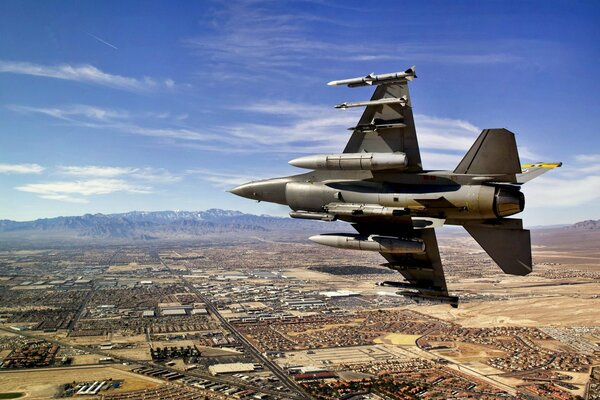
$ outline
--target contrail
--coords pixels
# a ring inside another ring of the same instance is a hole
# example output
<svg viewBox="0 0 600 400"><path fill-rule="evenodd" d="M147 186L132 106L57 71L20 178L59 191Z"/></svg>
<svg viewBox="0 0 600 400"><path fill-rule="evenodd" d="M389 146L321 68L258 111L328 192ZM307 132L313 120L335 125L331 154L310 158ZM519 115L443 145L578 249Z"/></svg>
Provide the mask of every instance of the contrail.
<svg viewBox="0 0 600 400"><path fill-rule="evenodd" d="M119 49L115 46L96 36L90 33L86 33L90 36L102 43L116 50L118 50Z"/></svg>

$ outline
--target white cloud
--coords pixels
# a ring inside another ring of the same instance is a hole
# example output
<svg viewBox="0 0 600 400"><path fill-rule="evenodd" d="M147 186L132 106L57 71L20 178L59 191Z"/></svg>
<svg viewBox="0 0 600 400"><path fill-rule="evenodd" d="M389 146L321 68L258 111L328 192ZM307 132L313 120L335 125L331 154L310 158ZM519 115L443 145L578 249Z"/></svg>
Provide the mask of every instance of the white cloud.
<svg viewBox="0 0 600 400"><path fill-rule="evenodd" d="M52 181L26 184L15 187L16 190L29 193L33 193L44 199L55 200L76 203L88 203L91 196L104 195L119 192L137 194L147 194L153 192L153 188L148 185L167 184L182 181L182 176L174 174L164 168L140 167L125 167L88 165L86 166L58 166L53 173L69 177L75 180Z"/></svg>
<svg viewBox="0 0 600 400"><path fill-rule="evenodd" d="M114 177L122 175L130 174L136 171L138 169L127 167L121 167L99 166L64 166L58 168L59 172L63 174L68 175L88 177L96 177L107 178Z"/></svg>
<svg viewBox="0 0 600 400"><path fill-rule="evenodd" d="M244 118L244 114L254 115L253 120L265 120L269 123L245 122L232 122L227 125L208 127L203 130L172 125L181 125L182 118L168 113L156 113L148 112L137 116L124 111L84 105L45 108L22 106L9 106L16 111L30 113L39 113L77 125L94 129L110 129L131 134L157 138L167 144L220 153L254 152L269 153L336 153L342 151L352 133L346 129L355 125L360 118L362 110L356 109L340 111L328 106L277 100L269 102L258 102L234 107ZM426 151L433 150L431 160L439 160L442 155L446 155L445 161L455 160L466 152L474 142L481 129L472 123L461 119L444 118L421 114L414 114L420 149ZM168 126L160 127L141 126L136 119L146 120L151 117L157 123ZM522 158L534 161L540 160L525 147L519 147ZM449 164L436 161L431 163L426 159L424 165L427 169ZM256 114L268 115L268 118L255 118Z"/></svg>
<svg viewBox="0 0 600 400"><path fill-rule="evenodd" d="M126 112L80 104L61 107L34 107L14 105L7 106L8 108L14 111L25 113L37 113L46 115L51 117L68 121L75 121L76 118L83 118L98 121L108 121L121 120L130 117L130 114Z"/></svg>
<svg viewBox="0 0 600 400"><path fill-rule="evenodd" d="M573 207L596 203L600 200L600 175L590 175L588 176L581 176L576 179L572 179L564 176L544 176L528 183L524 188L527 198L528 204L533 206L542 208L557 207ZM555 170L547 173L552 174Z"/></svg>
<svg viewBox="0 0 600 400"><path fill-rule="evenodd" d="M16 105L7 106L11 110L24 113L35 113L66 121L74 125L96 129L112 129L131 134L172 140L193 141L222 141L226 139L221 135L214 133L209 133L196 130L177 127L169 127L159 128L142 126L135 121L139 119L153 118L164 121L160 123L168 124L170 119L179 123L188 117L184 114L171 117L169 113L157 113L147 112L140 115L135 115L125 111L104 108L79 104L60 107L35 107Z"/></svg>
<svg viewBox="0 0 600 400"><path fill-rule="evenodd" d="M58 168L58 172L64 175L91 178L103 178L126 177L136 180L140 180L158 183L170 183L182 181L182 177L162 168L142 167L144 168L106 166L63 166Z"/></svg>
<svg viewBox="0 0 600 400"><path fill-rule="evenodd" d="M151 182L156 183L173 183L181 181L183 179L182 176L176 175L165 169L161 168L156 168L146 167L144 168L137 168L129 175L132 177L137 179Z"/></svg>
<svg viewBox="0 0 600 400"><path fill-rule="evenodd" d="M279 174L273 171L265 172L267 171L247 173L224 172L201 168L196 168L185 171L188 175L193 176L198 179L205 181L216 187L223 189L230 189L233 187L252 181L271 178L275 176L282 176L286 174L282 172Z"/></svg>
<svg viewBox="0 0 600 400"><path fill-rule="evenodd" d="M156 128L144 127L133 124L125 124L123 125L117 125L113 127L125 132L145 136L167 139L190 141L222 141L226 139L219 135L205 132L181 128ZM99 128L104 128L101 126L96 126Z"/></svg>
<svg viewBox="0 0 600 400"><path fill-rule="evenodd" d="M25 184L14 188L20 191L37 194L40 198L80 203L88 201L84 198L95 195L103 195L118 192L137 194L147 194L152 192L150 187L133 184L121 179L90 179L86 180L66 181L59 181ZM83 197L74 197L76 196L85 196Z"/></svg>
<svg viewBox="0 0 600 400"><path fill-rule="evenodd" d="M309 115L313 115L333 114L329 107L325 106L300 103L296 103L284 100L277 100L279 101L265 102L257 102L236 107L236 109L249 112L285 116L305 117Z"/></svg>
<svg viewBox="0 0 600 400"><path fill-rule="evenodd" d="M537 153L530 150L529 147L525 146L518 146L519 155L522 162L524 161L535 162L547 162L549 161L544 161L542 156Z"/></svg>
<svg viewBox="0 0 600 400"><path fill-rule="evenodd" d="M243 123L224 126L220 129L245 142L244 146L250 150L257 147L262 151L309 153L341 152L345 146L351 133L346 129L356 124L360 117L362 110L334 110L327 106L279 101L269 103L263 102L238 108L244 111L271 115L271 124ZM458 119L440 118L416 113L415 120L420 148L438 151L438 159L442 151L458 151L462 155L470 148L481 129L470 122ZM458 156L446 153L446 160L450 157L454 160Z"/></svg>
<svg viewBox="0 0 600 400"><path fill-rule="evenodd" d="M523 187L527 196L528 203L541 208L557 207L561 208L587 206L595 204L600 200L600 154L588 154L586 155L576 155L573 162L567 162L560 168L550 171L545 175L532 181Z"/></svg>
<svg viewBox="0 0 600 400"><path fill-rule="evenodd" d="M86 204L90 202L88 200L84 198L74 197L68 195L60 194L40 194L39 197L43 199L61 201L70 203L85 204Z"/></svg>
<svg viewBox="0 0 600 400"><path fill-rule="evenodd" d="M583 155L576 155L575 159L579 162L586 163L592 162L596 162L600 163L600 154L589 154L585 155L581 154Z"/></svg>
<svg viewBox="0 0 600 400"><path fill-rule="evenodd" d="M454 170L464 156L461 154L452 154L435 152L421 151L421 158L422 164L424 169L431 170Z"/></svg>
<svg viewBox="0 0 600 400"><path fill-rule="evenodd" d="M74 66L69 64L50 65L34 64L36 63L0 60L0 72L43 77L87 83L127 90L140 91L148 90L163 87L171 88L175 86L175 82L169 78L163 83L148 77L140 79L107 73L89 64L77 65Z"/></svg>
<svg viewBox="0 0 600 400"><path fill-rule="evenodd" d="M0 164L0 174L38 174L45 170L45 168L37 164Z"/></svg>
<svg viewBox="0 0 600 400"><path fill-rule="evenodd" d="M482 129L469 122L459 119L442 118L430 116L422 114L415 114L414 116L419 128L432 129L440 129L449 134L455 134L453 133L464 134L467 132L476 135L480 133Z"/></svg>

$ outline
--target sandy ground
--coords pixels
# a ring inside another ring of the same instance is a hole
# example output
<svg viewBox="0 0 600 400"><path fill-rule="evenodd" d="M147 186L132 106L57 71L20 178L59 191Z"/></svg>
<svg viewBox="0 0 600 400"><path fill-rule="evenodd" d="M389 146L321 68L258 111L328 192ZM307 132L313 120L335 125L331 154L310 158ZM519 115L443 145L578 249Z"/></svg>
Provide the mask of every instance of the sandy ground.
<svg viewBox="0 0 600 400"><path fill-rule="evenodd" d="M491 302L471 302L461 304L457 309L451 308L446 305L412 305L407 308L449 321L455 322L467 327L514 326L527 326L531 327L552 326L568 327L573 326L600 326L600 321L595 310L600 309L600 298L594 299L587 299L558 296L543 298L530 298Z"/></svg>
<svg viewBox="0 0 600 400"><path fill-rule="evenodd" d="M72 356L73 362L72 360L72 365L81 365L98 364L98 361L104 357L99 355L93 354L87 354L83 355L80 355Z"/></svg>
<svg viewBox="0 0 600 400"><path fill-rule="evenodd" d="M70 383L74 381L93 381L97 380L120 379L124 380L122 387L113 392L118 392L127 391L159 386L162 382L160 380L154 379L123 370L108 366L97 366L91 367L50 368L33 370L34 369L15 371L4 371L0 372L0 392L22 392L26 393L26 398L33 399L46 399L51 398L55 395L61 384Z"/></svg>
<svg viewBox="0 0 600 400"><path fill-rule="evenodd" d="M129 349L122 349L112 350L106 351L115 357L122 357L140 361L152 361L151 356L148 348L144 347Z"/></svg>
<svg viewBox="0 0 600 400"><path fill-rule="evenodd" d="M402 346L416 346L416 341L421 335L417 335L399 334L391 333L374 340L374 343L381 343Z"/></svg>

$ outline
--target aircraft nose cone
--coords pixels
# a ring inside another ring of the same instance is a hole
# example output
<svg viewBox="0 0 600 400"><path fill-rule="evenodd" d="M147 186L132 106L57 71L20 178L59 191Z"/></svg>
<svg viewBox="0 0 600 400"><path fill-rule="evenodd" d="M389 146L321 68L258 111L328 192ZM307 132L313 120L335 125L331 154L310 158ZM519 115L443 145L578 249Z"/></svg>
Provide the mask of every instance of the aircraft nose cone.
<svg viewBox="0 0 600 400"><path fill-rule="evenodd" d="M253 193L254 194L252 189L251 184L243 184L227 191L238 196L248 198L252 198Z"/></svg>
<svg viewBox="0 0 600 400"><path fill-rule="evenodd" d="M281 204L287 204L286 201L285 191L287 180L278 178L276 179L255 181L243 184L228 191L229 192L242 197L259 201L266 201Z"/></svg>

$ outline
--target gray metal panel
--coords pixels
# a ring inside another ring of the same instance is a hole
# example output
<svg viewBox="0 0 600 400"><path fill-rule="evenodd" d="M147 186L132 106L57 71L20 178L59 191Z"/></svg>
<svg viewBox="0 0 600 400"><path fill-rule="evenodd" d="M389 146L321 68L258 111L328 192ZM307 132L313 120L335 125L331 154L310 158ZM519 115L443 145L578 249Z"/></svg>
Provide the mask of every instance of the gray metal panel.
<svg viewBox="0 0 600 400"><path fill-rule="evenodd" d="M530 231L522 229L522 220L518 219L497 220L492 223L467 223L463 226L469 233L480 245L503 271L508 274L523 276L529 274L532 270L532 261Z"/></svg>
<svg viewBox="0 0 600 400"><path fill-rule="evenodd" d="M454 171L456 174L504 174L508 175L521 173L521 166L515 139L514 134L506 129L503 128L499 129L484 129L475 142Z"/></svg>
<svg viewBox="0 0 600 400"><path fill-rule="evenodd" d="M407 171L414 172L422 171L420 155L413 116L407 82L386 85L379 85L370 100L378 100L384 98L401 98L405 96L407 100L406 106L394 105L383 105L367 106L357 126L365 126L384 121L398 121L407 126L399 128L390 128L373 131L364 131L360 129L355 129L343 153L374 152L405 152L408 159Z"/></svg>

